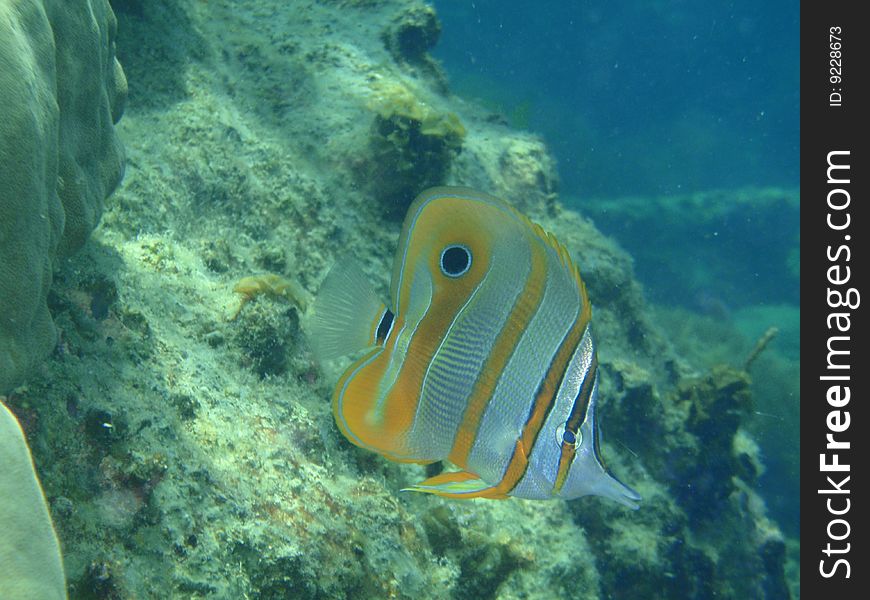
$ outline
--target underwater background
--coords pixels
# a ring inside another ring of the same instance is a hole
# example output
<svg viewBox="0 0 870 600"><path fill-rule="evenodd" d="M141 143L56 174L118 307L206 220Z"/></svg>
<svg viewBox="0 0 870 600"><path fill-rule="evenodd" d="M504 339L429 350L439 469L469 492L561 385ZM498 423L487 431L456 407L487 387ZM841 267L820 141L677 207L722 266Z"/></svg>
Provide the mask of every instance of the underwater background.
<svg viewBox="0 0 870 600"><path fill-rule="evenodd" d="M463 2L435 1L444 29L441 42L433 51L449 74L452 91L501 113L512 127L541 134L557 161L561 202L589 216L630 253L647 298L666 311L675 338L688 337L696 359L715 362L740 351L731 344L756 340L770 326L778 327L778 343L767 352L753 382L757 405L754 433L761 442L768 468L759 483L779 523L797 538L799 527L799 391L797 383L799 348L799 3L788 0L769 2L619 2L566 0L547 4L490 0ZM722 331L686 331L685 317ZM724 341L726 328L738 335Z"/></svg>
<svg viewBox="0 0 870 600"><path fill-rule="evenodd" d="M58 43L60 133L33 146L57 147L62 159L57 192L67 216L59 239L32 252L54 268L52 282L26 298L19 282L0 282L4 313L29 302L49 312L52 332L19 373L0 373L0 393L25 430L59 538L71 598L799 598L799 356L798 3L570 2L367 0L75 0L15 0L44 8ZM335 261L351 252L384 294L405 210L418 191L440 183L468 185L504 198L560 239L577 263L589 290L601 369L602 455L617 474L644 497L637 512L593 496L572 501L456 501L398 491L430 474L433 467L393 463L351 445L335 428L329 400L340 369L316 360L301 327L308 300ZM63 40L85 38L95 34L94 46L63 54ZM10 237L0 236L0 260L17 260ZM101 85L74 85L89 74L105 79ZM15 217L11 203L0 206L0 217Z"/></svg>

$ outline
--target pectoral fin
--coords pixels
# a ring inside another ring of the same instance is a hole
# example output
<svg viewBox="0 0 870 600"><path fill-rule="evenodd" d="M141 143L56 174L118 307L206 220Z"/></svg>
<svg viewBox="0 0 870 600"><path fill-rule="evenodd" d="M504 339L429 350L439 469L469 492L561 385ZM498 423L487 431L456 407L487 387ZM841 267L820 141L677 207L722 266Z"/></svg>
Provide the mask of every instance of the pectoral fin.
<svg viewBox="0 0 870 600"><path fill-rule="evenodd" d="M495 486L485 482L475 474L463 471L443 473L425 480L401 491L410 491L435 494L439 496L460 499L479 498L500 499L505 499L509 496L497 490Z"/></svg>

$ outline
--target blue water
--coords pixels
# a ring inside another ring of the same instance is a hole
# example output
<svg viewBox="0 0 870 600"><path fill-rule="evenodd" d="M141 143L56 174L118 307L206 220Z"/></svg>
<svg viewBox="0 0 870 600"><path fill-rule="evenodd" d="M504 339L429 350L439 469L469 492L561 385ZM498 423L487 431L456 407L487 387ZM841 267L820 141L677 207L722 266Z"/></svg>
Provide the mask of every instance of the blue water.
<svg viewBox="0 0 870 600"><path fill-rule="evenodd" d="M441 0L434 2L444 26L442 39L434 54L444 62L456 94L478 98L500 108L514 124L541 133L558 158L564 194L587 197L660 194L752 185L796 186L799 174L799 3L790 0L715 2L613 2L599 0L538 3L521 0Z"/></svg>

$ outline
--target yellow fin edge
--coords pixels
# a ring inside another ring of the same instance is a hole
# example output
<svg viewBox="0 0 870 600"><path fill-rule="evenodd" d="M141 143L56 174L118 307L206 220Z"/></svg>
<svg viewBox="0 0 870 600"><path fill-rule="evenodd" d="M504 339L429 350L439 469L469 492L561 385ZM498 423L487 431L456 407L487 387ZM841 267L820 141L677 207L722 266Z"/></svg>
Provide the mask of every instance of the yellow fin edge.
<svg viewBox="0 0 870 600"><path fill-rule="evenodd" d="M508 495L497 490L495 486L488 484L472 473L460 471L439 474L407 488L400 490L424 493L428 493L444 497L458 499L485 498L492 499L508 499Z"/></svg>

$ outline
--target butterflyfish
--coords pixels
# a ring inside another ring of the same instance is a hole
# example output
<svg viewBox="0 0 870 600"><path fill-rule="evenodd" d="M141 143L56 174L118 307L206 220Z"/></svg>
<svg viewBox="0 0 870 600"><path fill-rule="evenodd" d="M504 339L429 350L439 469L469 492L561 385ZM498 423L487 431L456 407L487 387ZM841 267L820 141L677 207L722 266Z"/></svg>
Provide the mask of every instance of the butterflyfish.
<svg viewBox="0 0 870 600"><path fill-rule="evenodd" d="M567 250L552 236L501 199L463 187L438 187L422 192L412 203L405 218L393 266L389 306L380 300L359 267L341 260L325 278L309 316L309 336L316 351L322 358L334 358L367 349L340 377L333 395L333 414L338 427L350 442L394 461L422 463L449 461L461 469L431 477L406 489L454 498L488 498L567 499L596 494L636 509L641 496L611 475L601 460L596 419L599 370L595 343L590 329L591 307L584 283Z"/></svg>

